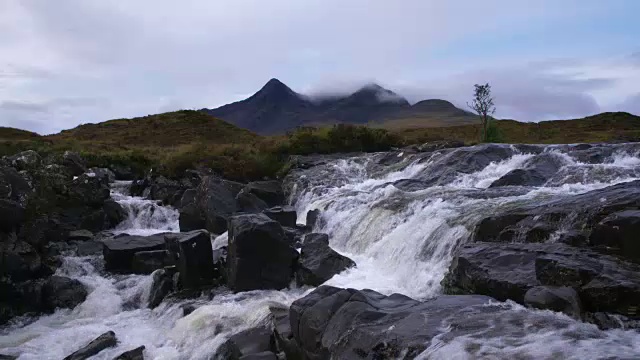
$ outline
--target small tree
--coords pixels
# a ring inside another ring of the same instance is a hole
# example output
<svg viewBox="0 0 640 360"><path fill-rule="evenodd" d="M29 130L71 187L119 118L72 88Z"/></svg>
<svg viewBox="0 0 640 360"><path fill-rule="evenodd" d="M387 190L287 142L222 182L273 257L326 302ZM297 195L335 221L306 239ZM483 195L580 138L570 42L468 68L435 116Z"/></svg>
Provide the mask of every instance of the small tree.
<svg viewBox="0 0 640 360"><path fill-rule="evenodd" d="M491 86L487 83L483 85L475 84L474 95L473 101L466 104L481 117L483 133L482 134L482 141L486 142L488 138L488 125L490 118L495 112L496 109L494 105L494 101L491 95Z"/></svg>

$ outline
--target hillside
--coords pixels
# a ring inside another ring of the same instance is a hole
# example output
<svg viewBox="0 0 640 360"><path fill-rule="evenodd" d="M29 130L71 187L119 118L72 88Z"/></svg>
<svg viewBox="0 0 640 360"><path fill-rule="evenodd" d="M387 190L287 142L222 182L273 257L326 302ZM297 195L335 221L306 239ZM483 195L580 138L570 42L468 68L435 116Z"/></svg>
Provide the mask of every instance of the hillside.
<svg viewBox="0 0 640 360"><path fill-rule="evenodd" d="M49 140L58 141L71 140L83 142L87 141L113 145L141 147L168 147L200 142L215 144L245 144L258 140L259 136L247 130L242 129L214 117L198 111L188 110L179 111L128 119L119 119L93 124L84 124L69 130L65 130L58 134L47 136Z"/></svg>
<svg viewBox="0 0 640 360"><path fill-rule="evenodd" d="M0 140L32 140L40 138L39 134L25 130L7 127L0 127Z"/></svg>
<svg viewBox="0 0 640 360"><path fill-rule="evenodd" d="M250 98L214 109L202 109L202 111L241 127L265 135L281 134L301 126L321 126L339 123L350 124L374 124L386 127L411 127L446 126L470 123L474 119L471 114L456 107L447 101L436 99L422 101L412 106L407 100L395 93L376 84L369 84L351 94L342 96L309 97L296 93L277 79L272 79Z"/></svg>
<svg viewBox="0 0 640 360"><path fill-rule="evenodd" d="M496 120L495 123L500 133L502 142L509 143L540 143L547 144L608 142L623 141L640 141L640 117L626 112L607 112L579 119L543 121L536 123L519 122L514 120ZM479 121L476 117L476 124L456 126L424 128L394 128L389 130L401 137L407 143L415 143L436 140L461 140L467 143L477 142L480 136L480 128Z"/></svg>

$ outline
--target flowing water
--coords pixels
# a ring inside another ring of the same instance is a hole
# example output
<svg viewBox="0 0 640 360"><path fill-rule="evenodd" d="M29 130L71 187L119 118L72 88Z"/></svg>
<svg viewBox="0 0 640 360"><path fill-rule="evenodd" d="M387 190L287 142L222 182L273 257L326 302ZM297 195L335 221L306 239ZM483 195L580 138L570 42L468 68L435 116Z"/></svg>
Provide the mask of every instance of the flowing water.
<svg viewBox="0 0 640 360"><path fill-rule="evenodd" d="M441 173L452 152L442 151L427 155L398 153L390 166L378 166L380 154L333 160L300 174L293 186L291 202L297 209L302 224L308 210L321 209L322 216L315 230L330 234L332 247L355 261L358 266L331 278L329 285L360 289L369 288L385 294L400 293L422 300L441 294L440 284L459 245L469 240L475 225L484 217L501 209L514 208L552 198L566 197L640 178L640 159L637 145L611 146L611 151L596 163L582 162L567 153L568 146L549 146L543 150L563 165L543 186L513 189L507 192L488 192L490 184L511 170L522 167L537 156L523 149L513 149L510 156L477 169L462 171L416 191L402 191L391 183L404 179L424 180L434 173ZM130 275L111 275L103 272L101 257L78 257L68 256L59 270L59 274L78 279L88 287L90 294L85 302L73 310L60 310L53 314L33 319L26 319L3 330L0 336L0 353L21 354L20 359L61 359L106 330L114 330L120 342L117 347L100 352L94 359L110 359L122 352L142 345L146 346L145 357L152 359L207 359L229 335L267 321L269 307L278 304L286 306L310 290L293 288L283 291L258 291L236 294L221 292L212 299L205 298L179 302L166 302L154 310L144 307L150 286L150 276ZM469 331L463 336L452 337L451 327L445 328L420 357L427 359L515 358L520 359L635 359L640 358L640 333L628 330L599 331L594 325L580 323L556 313L529 310L513 303L506 303L501 318L485 319L486 327ZM146 234L179 230L176 210L158 205L153 201L123 195L128 184L120 181L113 186L113 197L127 209L130 217L114 230L121 233ZM186 302L194 302L201 307L183 318L181 306ZM226 234L212 240L215 248L226 244ZM513 316L528 319L514 326Z"/></svg>

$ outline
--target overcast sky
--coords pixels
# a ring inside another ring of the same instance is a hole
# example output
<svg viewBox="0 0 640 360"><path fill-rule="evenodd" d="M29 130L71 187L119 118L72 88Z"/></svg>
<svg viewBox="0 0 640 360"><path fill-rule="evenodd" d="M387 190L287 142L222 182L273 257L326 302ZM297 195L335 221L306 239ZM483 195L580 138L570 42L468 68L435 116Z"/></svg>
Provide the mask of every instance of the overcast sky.
<svg viewBox="0 0 640 360"><path fill-rule="evenodd" d="M45 135L83 123L183 109L211 108L249 96L274 76L302 94L347 90L372 80L408 98L412 102L433 97L449 100L462 107L470 97L474 83L491 82L496 98L498 117L532 121L575 117L612 110L640 113L640 1L634 0L273 0L126 0L0 0L0 125L28 129Z"/></svg>

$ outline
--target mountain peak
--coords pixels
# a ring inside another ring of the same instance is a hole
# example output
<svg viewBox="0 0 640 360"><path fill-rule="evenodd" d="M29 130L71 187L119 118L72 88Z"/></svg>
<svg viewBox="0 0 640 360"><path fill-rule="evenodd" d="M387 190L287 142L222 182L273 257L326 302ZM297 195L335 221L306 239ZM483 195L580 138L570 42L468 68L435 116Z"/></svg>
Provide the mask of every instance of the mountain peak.
<svg viewBox="0 0 640 360"><path fill-rule="evenodd" d="M299 95L286 85L276 78L271 78L253 97L267 98L271 99L275 101L281 101L288 98L294 98L298 99Z"/></svg>
<svg viewBox="0 0 640 360"><path fill-rule="evenodd" d="M379 85L375 83L368 83L362 87L357 91L350 96L354 97L363 98L363 97L372 98L379 102L386 103L388 102L393 103L397 103L408 104L407 100L403 97L398 94Z"/></svg>

